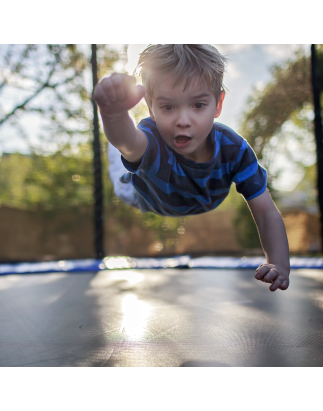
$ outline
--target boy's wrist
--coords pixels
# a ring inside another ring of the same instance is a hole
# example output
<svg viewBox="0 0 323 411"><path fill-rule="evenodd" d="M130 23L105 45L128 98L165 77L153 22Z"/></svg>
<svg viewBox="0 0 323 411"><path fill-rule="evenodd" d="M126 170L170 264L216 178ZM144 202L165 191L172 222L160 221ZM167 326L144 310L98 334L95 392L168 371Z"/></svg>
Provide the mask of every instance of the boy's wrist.
<svg viewBox="0 0 323 411"><path fill-rule="evenodd" d="M287 263L281 263L279 262L273 265L277 266L277 267L281 270L287 273L288 275L290 272L290 266L289 262Z"/></svg>
<svg viewBox="0 0 323 411"><path fill-rule="evenodd" d="M290 270L290 258L289 253L287 254L276 256L268 255L268 253L265 253L266 257L267 264L271 264L277 266L281 267L280 268L285 270L288 271Z"/></svg>
<svg viewBox="0 0 323 411"><path fill-rule="evenodd" d="M105 122L114 123L120 121L129 116L127 110L117 113L110 114L106 114L102 111L100 109L100 114L103 121Z"/></svg>

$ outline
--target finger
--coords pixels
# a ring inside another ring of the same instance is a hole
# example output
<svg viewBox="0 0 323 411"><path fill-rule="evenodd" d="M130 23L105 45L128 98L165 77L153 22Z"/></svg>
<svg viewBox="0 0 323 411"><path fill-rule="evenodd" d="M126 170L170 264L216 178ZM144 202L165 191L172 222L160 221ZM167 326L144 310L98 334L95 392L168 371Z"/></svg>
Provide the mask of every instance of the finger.
<svg viewBox="0 0 323 411"><path fill-rule="evenodd" d="M106 97L109 99L110 103L111 103L117 100L117 94L114 87L114 83L111 77L109 78L103 79L101 83L103 91Z"/></svg>
<svg viewBox="0 0 323 411"><path fill-rule="evenodd" d="M127 79L127 75L119 74L120 73L115 73L110 77L113 84L117 99L120 100L124 100L127 96L127 86L128 88Z"/></svg>
<svg viewBox="0 0 323 411"><path fill-rule="evenodd" d="M268 283L273 283L279 276L279 271L278 273L277 269L270 269L268 273L263 277L263 281L264 281Z"/></svg>
<svg viewBox="0 0 323 411"><path fill-rule="evenodd" d="M128 107L133 107L137 104L138 104L140 100L144 97L145 93L146 90L144 86L140 85L138 85L134 87L134 88L129 95L128 94L127 101Z"/></svg>
<svg viewBox="0 0 323 411"><path fill-rule="evenodd" d="M93 96L94 99L99 106L106 105L110 105L111 102L109 98L104 91L104 90L101 83L99 83L95 88Z"/></svg>
<svg viewBox="0 0 323 411"><path fill-rule="evenodd" d="M133 89L132 98L134 99L138 102L144 97L146 92L146 88L142 85L138 85Z"/></svg>
<svg viewBox="0 0 323 411"><path fill-rule="evenodd" d="M271 268L276 268L276 266L272 264L264 263L266 264L262 264L256 269L256 273L262 269L264 268L268 268L273 269Z"/></svg>
<svg viewBox="0 0 323 411"><path fill-rule="evenodd" d="M123 88L125 92L125 97L123 98L131 98L131 97L135 91L136 86L135 85L135 79L133 76L125 75L124 74L123 83Z"/></svg>
<svg viewBox="0 0 323 411"><path fill-rule="evenodd" d="M286 290L289 286L289 280L284 280L280 286L279 289L284 290Z"/></svg>
<svg viewBox="0 0 323 411"><path fill-rule="evenodd" d="M271 290L269 291L274 291L278 289L278 288L282 290L286 290L289 286L289 279L284 279L283 277L279 276L269 289Z"/></svg>
<svg viewBox="0 0 323 411"><path fill-rule="evenodd" d="M269 266L265 265L259 267L256 272L255 277L258 280L263 280L264 276L269 272L271 268Z"/></svg>
<svg viewBox="0 0 323 411"><path fill-rule="evenodd" d="M271 287L270 285L269 290L273 292L277 290L282 284L284 280L283 278L279 277L277 278L276 279L276 280L272 282Z"/></svg>

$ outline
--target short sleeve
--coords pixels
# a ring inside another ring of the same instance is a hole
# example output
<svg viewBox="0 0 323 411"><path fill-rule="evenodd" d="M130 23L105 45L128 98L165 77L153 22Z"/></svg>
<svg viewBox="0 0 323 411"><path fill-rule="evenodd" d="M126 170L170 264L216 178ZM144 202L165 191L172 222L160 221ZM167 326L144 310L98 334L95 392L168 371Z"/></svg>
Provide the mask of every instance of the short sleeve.
<svg viewBox="0 0 323 411"><path fill-rule="evenodd" d="M245 139L243 139L241 147L231 173L232 180L236 185L236 190L248 201L260 195L265 191L267 184L267 174L266 169L261 166L258 161L255 153Z"/></svg>
<svg viewBox="0 0 323 411"><path fill-rule="evenodd" d="M145 119L140 122L137 127L144 133L147 138L147 147L141 161L135 163L131 163L122 156L121 157L123 164L126 169L132 173L139 173L140 170L145 172L149 172L154 174L158 171L160 162L160 148L156 137L157 129L156 125L151 120Z"/></svg>

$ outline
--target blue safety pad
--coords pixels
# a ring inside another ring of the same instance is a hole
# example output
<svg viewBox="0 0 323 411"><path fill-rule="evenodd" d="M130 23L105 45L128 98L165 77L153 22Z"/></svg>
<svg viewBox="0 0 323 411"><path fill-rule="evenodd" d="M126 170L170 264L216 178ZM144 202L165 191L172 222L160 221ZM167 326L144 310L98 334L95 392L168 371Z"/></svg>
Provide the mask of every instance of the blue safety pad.
<svg viewBox="0 0 323 411"><path fill-rule="evenodd" d="M85 259L83 260L64 260L58 261L40 262L28 263L6 264L0 264L0 275L13 274L45 273L54 272L60 272L64 271L69 272L78 271L76 272L85 271L96 271L105 268L101 260L91 259Z"/></svg>
<svg viewBox="0 0 323 411"><path fill-rule="evenodd" d="M243 268L250 269L256 269L260 265L266 263L265 257L203 257L192 259L189 263L189 267L200 268L218 268L239 269ZM323 258L309 257L291 257L290 260L291 269L311 268L314 269L323 269Z"/></svg>
<svg viewBox="0 0 323 411"><path fill-rule="evenodd" d="M177 268L188 267L190 256L177 256L169 258L136 258L121 256L117 257L107 257L103 259L66 260L45 262L24 263L10 264L0 264L0 275L17 274L29 274L57 272L80 272L97 271L109 269L134 269L132 268L143 269Z"/></svg>
<svg viewBox="0 0 323 411"><path fill-rule="evenodd" d="M265 257L208 257L192 258L187 255L182 256L177 256L166 258L135 258L123 256L115 257L108 257L101 259L67 260L43 262L8 264L0 264L0 275L17 274L29 274L59 272L80 272L97 271L109 269L154 269L177 268L185 268L212 269L216 268L223 269L255 269L260 265L266 262ZM323 258L307 257L290 257L291 269L309 268L314 269L323 269Z"/></svg>

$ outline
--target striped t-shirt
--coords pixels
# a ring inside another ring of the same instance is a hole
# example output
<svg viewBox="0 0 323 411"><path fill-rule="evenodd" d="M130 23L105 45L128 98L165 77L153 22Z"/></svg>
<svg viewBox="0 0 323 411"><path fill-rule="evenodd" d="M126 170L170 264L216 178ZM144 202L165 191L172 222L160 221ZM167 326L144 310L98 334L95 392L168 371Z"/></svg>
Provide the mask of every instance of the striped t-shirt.
<svg viewBox="0 0 323 411"><path fill-rule="evenodd" d="M123 164L129 172L121 179L125 182L131 182L139 194L142 211L151 211L160 215L175 216L195 215L215 209L228 195L232 181L236 184L237 191L243 195L246 201L258 196L266 190L267 175L266 170L259 164L254 152L245 139L228 127L220 123L215 122L209 136L213 144L214 155L212 159L204 163L198 163L179 154L166 145L159 133L155 122L150 117L141 121L137 127L146 135L148 142L147 148L141 161L137 163L131 163L122 157Z"/></svg>

